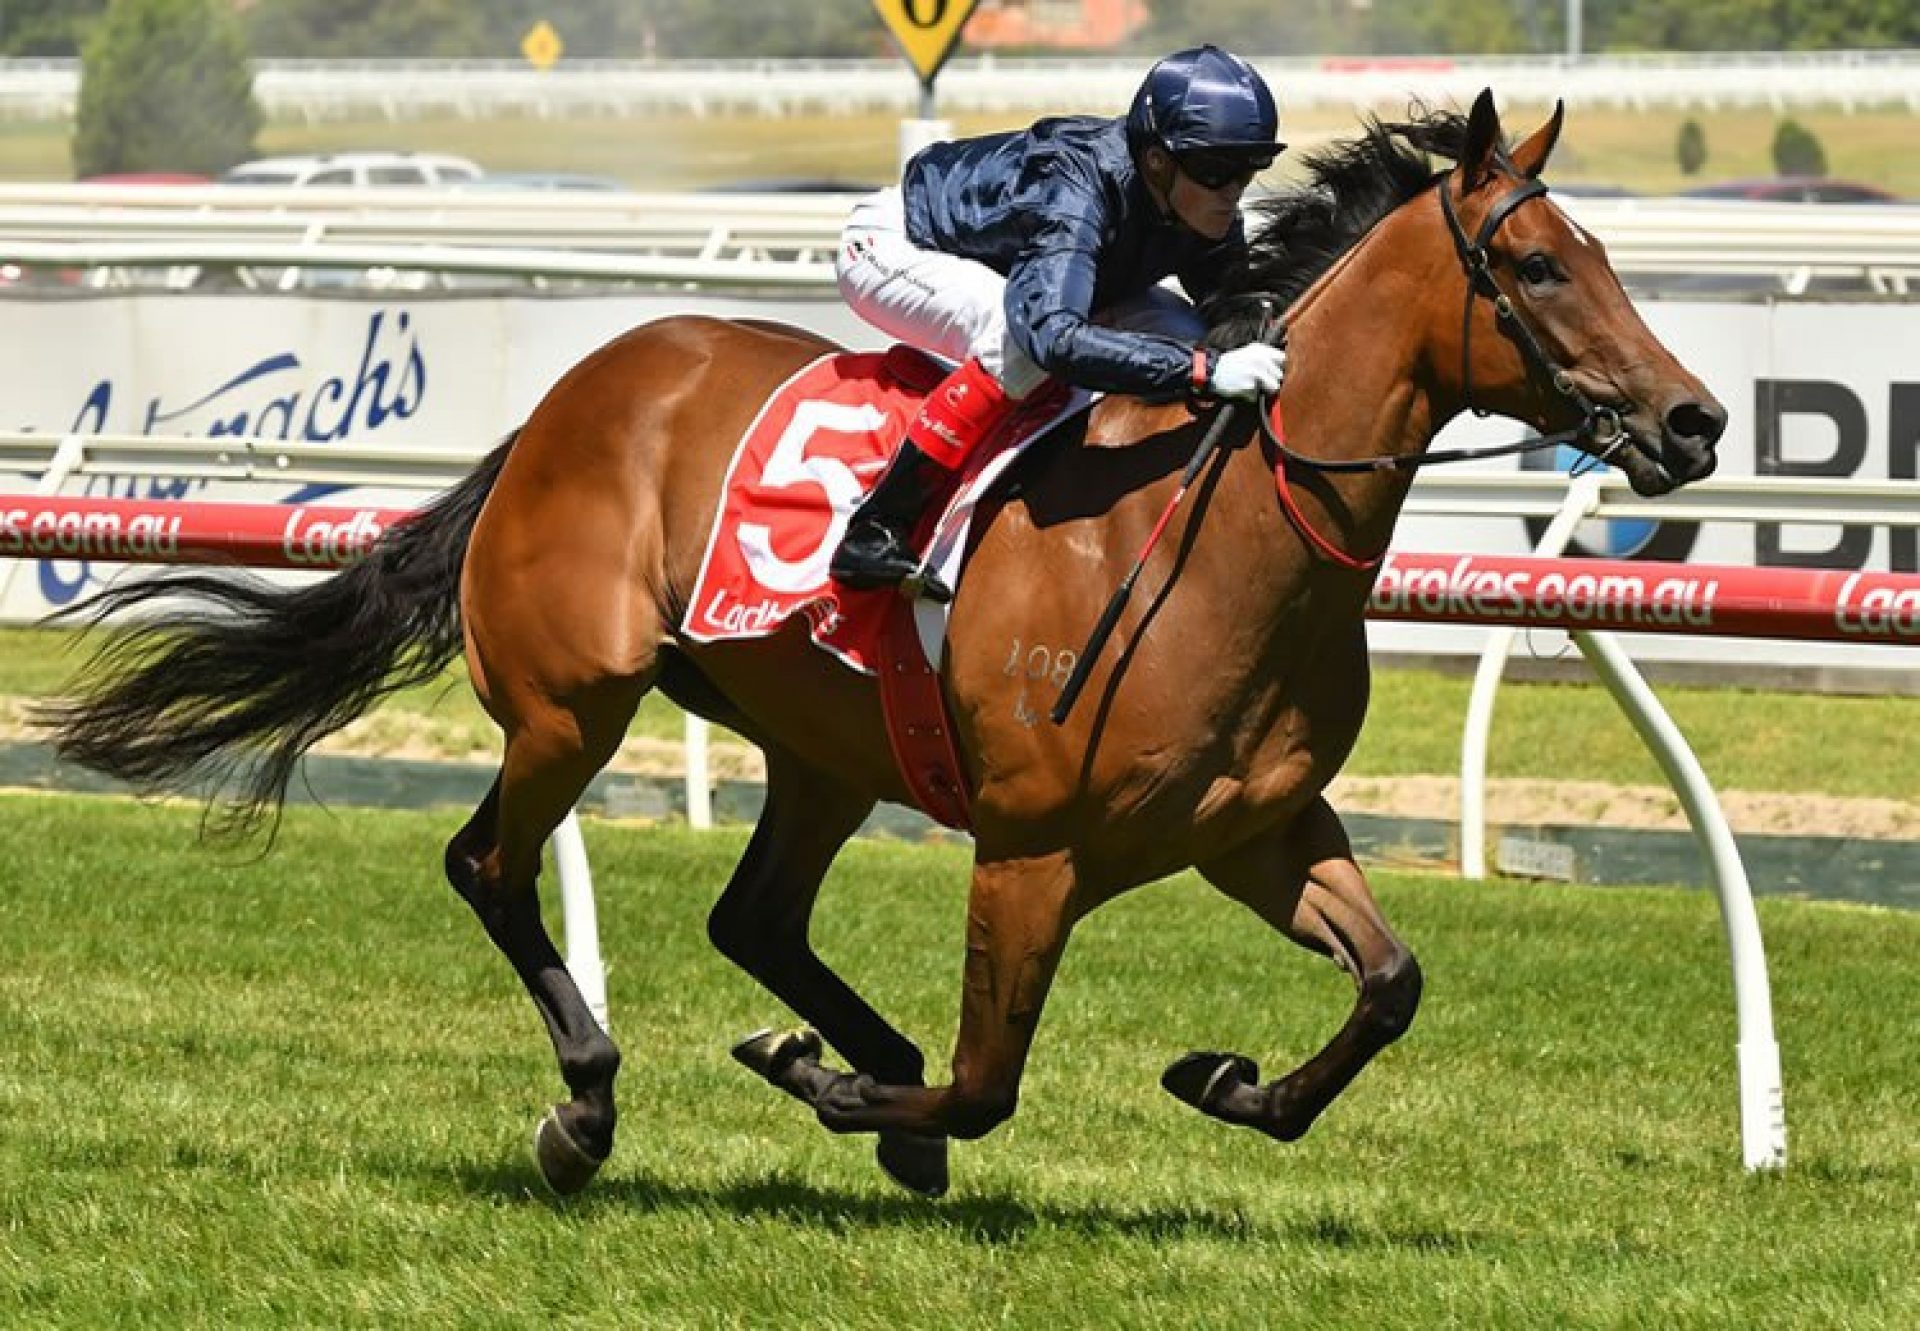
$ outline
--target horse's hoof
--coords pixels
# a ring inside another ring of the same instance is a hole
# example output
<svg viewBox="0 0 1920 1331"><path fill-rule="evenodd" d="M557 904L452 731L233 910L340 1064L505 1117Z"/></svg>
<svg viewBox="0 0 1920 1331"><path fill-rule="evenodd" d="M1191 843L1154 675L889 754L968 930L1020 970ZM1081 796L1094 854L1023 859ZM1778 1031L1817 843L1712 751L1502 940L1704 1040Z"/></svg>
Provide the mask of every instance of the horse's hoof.
<svg viewBox="0 0 1920 1331"><path fill-rule="evenodd" d="M732 1057L773 1084L780 1085L780 1078L795 1062L804 1059L817 1061L823 1053L822 1041L817 1032L807 1028L782 1032L766 1029L744 1038L731 1049Z"/></svg>
<svg viewBox="0 0 1920 1331"><path fill-rule="evenodd" d="M930 1136L901 1132L884 1132L879 1135L876 1147L876 1159L888 1176L903 1187L923 1197L936 1198L943 1196L949 1188L948 1156L950 1140L944 1136Z"/></svg>
<svg viewBox="0 0 1920 1331"><path fill-rule="evenodd" d="M564 1197L575 1195L588 1185L605 1161L605 1155L597 1157L574 1138L562 1121L557 1107L550 1110L537 1126L534 1141L535 1161L544 1182L556 1195Z"/></svg>
<svg viewBox="0 0 1920 1331"><path fill-rule="evenodd" d="M1194 1052L1182 1057L1167 1068L1161 1078L1162 1087L1176 1098L1211 1116L1223 1117L1221 1110L1227 1097L1239 1088L1258 1085L1259 1078L1258 1065L1251 1059L1241 1055L1213 1052Z"/></svg>

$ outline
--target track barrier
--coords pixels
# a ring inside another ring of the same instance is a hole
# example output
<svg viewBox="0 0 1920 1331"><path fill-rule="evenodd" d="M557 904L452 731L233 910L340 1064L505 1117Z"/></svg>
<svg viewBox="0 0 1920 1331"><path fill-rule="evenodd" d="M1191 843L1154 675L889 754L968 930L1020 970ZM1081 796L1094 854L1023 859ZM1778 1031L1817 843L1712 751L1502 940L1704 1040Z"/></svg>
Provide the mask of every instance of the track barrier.
<svg viewBox="0 0 1920 1331"><path fill-rule="evenodd" d="M1369 602L1370 617L1412 622L1920 645L1920 575L1869 572L1515 556L1439 555L1394 551L1385 558ZM343 567L363 556L387 527L404 520L412 510L375 506L290 506L273 504L0 495L0 557L85 559L128 564L236 564L250 567L317 571Z"/></svg>

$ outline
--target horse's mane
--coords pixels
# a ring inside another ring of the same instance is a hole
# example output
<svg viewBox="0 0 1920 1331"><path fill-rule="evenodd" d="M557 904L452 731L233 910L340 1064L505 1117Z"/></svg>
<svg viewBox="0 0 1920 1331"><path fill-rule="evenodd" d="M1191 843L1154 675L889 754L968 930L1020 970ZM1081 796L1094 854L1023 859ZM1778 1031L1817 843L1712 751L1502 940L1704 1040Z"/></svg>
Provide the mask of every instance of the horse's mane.
<svg viewBox="0 0 1920 1331"><path fill-rule="evenodd" d="M1457 161L1465 145L1467 120L1461 113L1415 107L1405 121L1387 122L1368 116L1361 137L1333 143L1304 154L1307 180L1249 204L1247 254L1222 277L1220 292L1203 310L1209 326L1208 343L1217 348L1238 345L1256 338L1267 304L1283 311L1382 218L1432 185L1438 178L1430 157Z"/></svg>

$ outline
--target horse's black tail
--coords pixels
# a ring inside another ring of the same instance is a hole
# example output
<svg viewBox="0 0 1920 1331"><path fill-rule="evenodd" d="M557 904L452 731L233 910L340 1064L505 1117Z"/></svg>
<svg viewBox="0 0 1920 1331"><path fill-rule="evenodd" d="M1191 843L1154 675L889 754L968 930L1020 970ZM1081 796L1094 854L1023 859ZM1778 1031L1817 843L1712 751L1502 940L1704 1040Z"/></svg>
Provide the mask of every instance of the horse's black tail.
<svg viewBox="0 0 1920 1331"><path fill-rule="evenodd" d="M34 714L63 758L154 793L204 788L217 813L208 826L217 835L244 836L275 819L301 754L394 691L433 679L463 647L458 591L462 563L477 519L513 444L511 435L467 476L421 511L384 531L363 560L318 583L290 589L247 574L181 570L107 589L71 611L95 628L132 610L144 613L96 651L71 696L42 706Z"/></svg>

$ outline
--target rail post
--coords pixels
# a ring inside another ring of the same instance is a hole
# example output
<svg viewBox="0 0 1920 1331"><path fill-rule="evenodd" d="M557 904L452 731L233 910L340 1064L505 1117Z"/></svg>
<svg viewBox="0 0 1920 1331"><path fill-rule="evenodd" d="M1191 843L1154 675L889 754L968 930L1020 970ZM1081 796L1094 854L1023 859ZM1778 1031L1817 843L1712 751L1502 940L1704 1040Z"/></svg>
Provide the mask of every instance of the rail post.
<svg viewBox="0 0 1920 1331"><path fill-rule="evenodd" d="M1460 863L1462 876L1477 879L1487 878L1486 849L1486 783L1487 753L1495 696L1518 630L1509 626L1490 629L1473 681L1462 736L1460 799ZM1601 480L1597 472L1573 478L1559 510L1543 534L1534 553L1546 558L1562 554L1577 525L1592 514L1599 504Z"/></svg>
<svg viewBox="0 0 1920 1331"><path fill-rule="evenodd" d="M1785 1168L1786 1128L1780 1057L1774 1031L1767 966L1750 884L1734 838L1712 787L1688 743L1612 633L1573 631L1574 640L1660 764L1675 791L1706 856L1729 947L1736 1004L1738 1074L1744 1166L1750 1171Z"/></svg>

